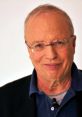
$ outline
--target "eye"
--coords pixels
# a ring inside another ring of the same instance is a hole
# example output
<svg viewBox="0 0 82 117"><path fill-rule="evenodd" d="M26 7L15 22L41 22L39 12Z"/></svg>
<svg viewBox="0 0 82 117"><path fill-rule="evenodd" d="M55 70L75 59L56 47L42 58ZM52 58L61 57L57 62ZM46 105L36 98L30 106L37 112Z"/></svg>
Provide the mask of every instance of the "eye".
<svg viewBox="0 0 82 117"><path fill-rule="evenodd" d="M38 48L43 48L44 46L45 45L41 43L39 44L34 45L35 48L40 47Z"/></svg>
<svg viewBox="0 0 82 117"><path fill-rule="evenodd" d="M57 41L57 43L55 44L60 45L64 45L64 41Z"/></svg>
<svg viewBox="0 0 82 117"><path fill-rule="evenodd" d="M37 43L39 44L35 44L33 47L34 49L39 50L43 49L45 45L42 43Z"/></svg>
<svg viewBox="0 0 82 117"><path fill-rule="evenodd" d="M58 40L52 43L52 45L56 47L61 47L65 45L65 42L62 40Z"/></svg>

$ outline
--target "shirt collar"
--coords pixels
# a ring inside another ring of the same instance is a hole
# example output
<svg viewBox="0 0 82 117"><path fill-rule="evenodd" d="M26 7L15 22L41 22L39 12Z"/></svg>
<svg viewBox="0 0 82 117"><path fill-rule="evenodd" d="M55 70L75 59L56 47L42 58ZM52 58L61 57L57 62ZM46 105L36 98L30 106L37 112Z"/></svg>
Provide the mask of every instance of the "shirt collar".
<svg viewBox="0 0 82 117"><path fill-rule="evenodd" d="M35 93L38 93L37 82L37 77L35 69L34 68L31 78L30 88L29 93L30 96Z"/></svg>
<svg viewBox="0 0 82 117"><path fill-rule="evenodd" d="M71 74L72 72L72 79L71 88L75 91L82 91L82 78L80 76L79 71L75 64L76 63L73 63L72 68L71 72L72 70ZM35 69L34 68L31 79L30 88L29 94L30 96L35 93L39 93L39 91L37 87L37 77Z"/></svg>

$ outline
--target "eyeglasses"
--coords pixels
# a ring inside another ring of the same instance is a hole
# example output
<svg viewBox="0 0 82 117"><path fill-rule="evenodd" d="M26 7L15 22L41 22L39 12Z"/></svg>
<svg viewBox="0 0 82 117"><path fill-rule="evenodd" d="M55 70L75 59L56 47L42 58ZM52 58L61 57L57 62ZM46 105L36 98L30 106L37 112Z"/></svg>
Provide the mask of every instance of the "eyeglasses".
<svg viewBox="0 0 82 117"><path fill-rule="evenodd" d="M25 43L27 44L28 48L32 50L32 52L39 52L43 51L46 47L47 46L52 46L54 48L61 49L65 48L68 43L69 43L71 39L64 39L58 40L60 39L56 40L58 39L54 40L51 42L47 44L44 42L38 42L31 45L28 44L26 40ZM70 37L71 38L74 36Z"/></svg>

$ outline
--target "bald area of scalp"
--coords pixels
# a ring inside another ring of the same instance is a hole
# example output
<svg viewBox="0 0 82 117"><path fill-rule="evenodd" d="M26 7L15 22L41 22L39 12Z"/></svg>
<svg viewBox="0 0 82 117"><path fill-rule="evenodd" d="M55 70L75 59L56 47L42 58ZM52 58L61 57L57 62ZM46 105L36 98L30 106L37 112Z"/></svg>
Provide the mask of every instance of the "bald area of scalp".
<svg viewBox="0 0 82 117"><path fill-rule="evenodd" d="M26 17L25 24L25 30L30 26L28 25L32 25L35 21L37 25L38 20L39 21L40 21L42 20L40 19L45 20L47 21L49 17L51 17L51 21L54 21L52 20L56 21L54 19L58 19L59 20L58 23L62 23L62 21L68 25L69 30L73 36L74 32L74 30L70 17L62 10L56 7L50 6L42 6L44 7L39 7L35 9Z"/></svg>
<svg viewBox="0 0 82 117"><path fill-rule="evenodd" d="M50 12L52 13L48 12L47 13L43 13L36 16L35 15L31 17L27 23L25 25L25 29L27 33L28 31L28 34L32 27L33 28L35 29L36 26L38 31L38 27L40 29L40 26L41 27L44 27L42 28L41 29L45 30L44 29L45 25L46 27L46 24L48 27L49 30L50 28L51 30L52 26L52 21L53 23L57 22L59 27L61 31L64 31L71 35L73 35L73 29L68 19L64 16L56 12ZM57 18L57 20L53 20L56 18ZM65 30L65 27L69 27L67 28ZM48 26L47 24L47 21L48 23L49 24ZM54 28L58 28L57 27L53 27Z"/></svg>

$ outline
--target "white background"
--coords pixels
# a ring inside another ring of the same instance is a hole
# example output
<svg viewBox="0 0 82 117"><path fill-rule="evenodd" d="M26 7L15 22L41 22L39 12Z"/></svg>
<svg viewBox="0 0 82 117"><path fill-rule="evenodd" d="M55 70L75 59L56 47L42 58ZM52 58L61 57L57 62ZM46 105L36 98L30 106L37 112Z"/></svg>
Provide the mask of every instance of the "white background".
<svg viewBox="0 0 82 117"><path fill-rule="evenodd" d="M82 31L82 0L0 0L0 86L1 86L7 83L20 78L24 76L28 75L32 73L33 67L29 58L28 52L26 48L26 46L24 42L24 35L23 31L24 27L24 21L26 16L32 9L41 4L48 3L56 5L64 10L68 13L72 20L74 25L75 31L75 33L77 37L76 51L75 58L75 63L77 64L78 68L82 69Z"/></svg>

